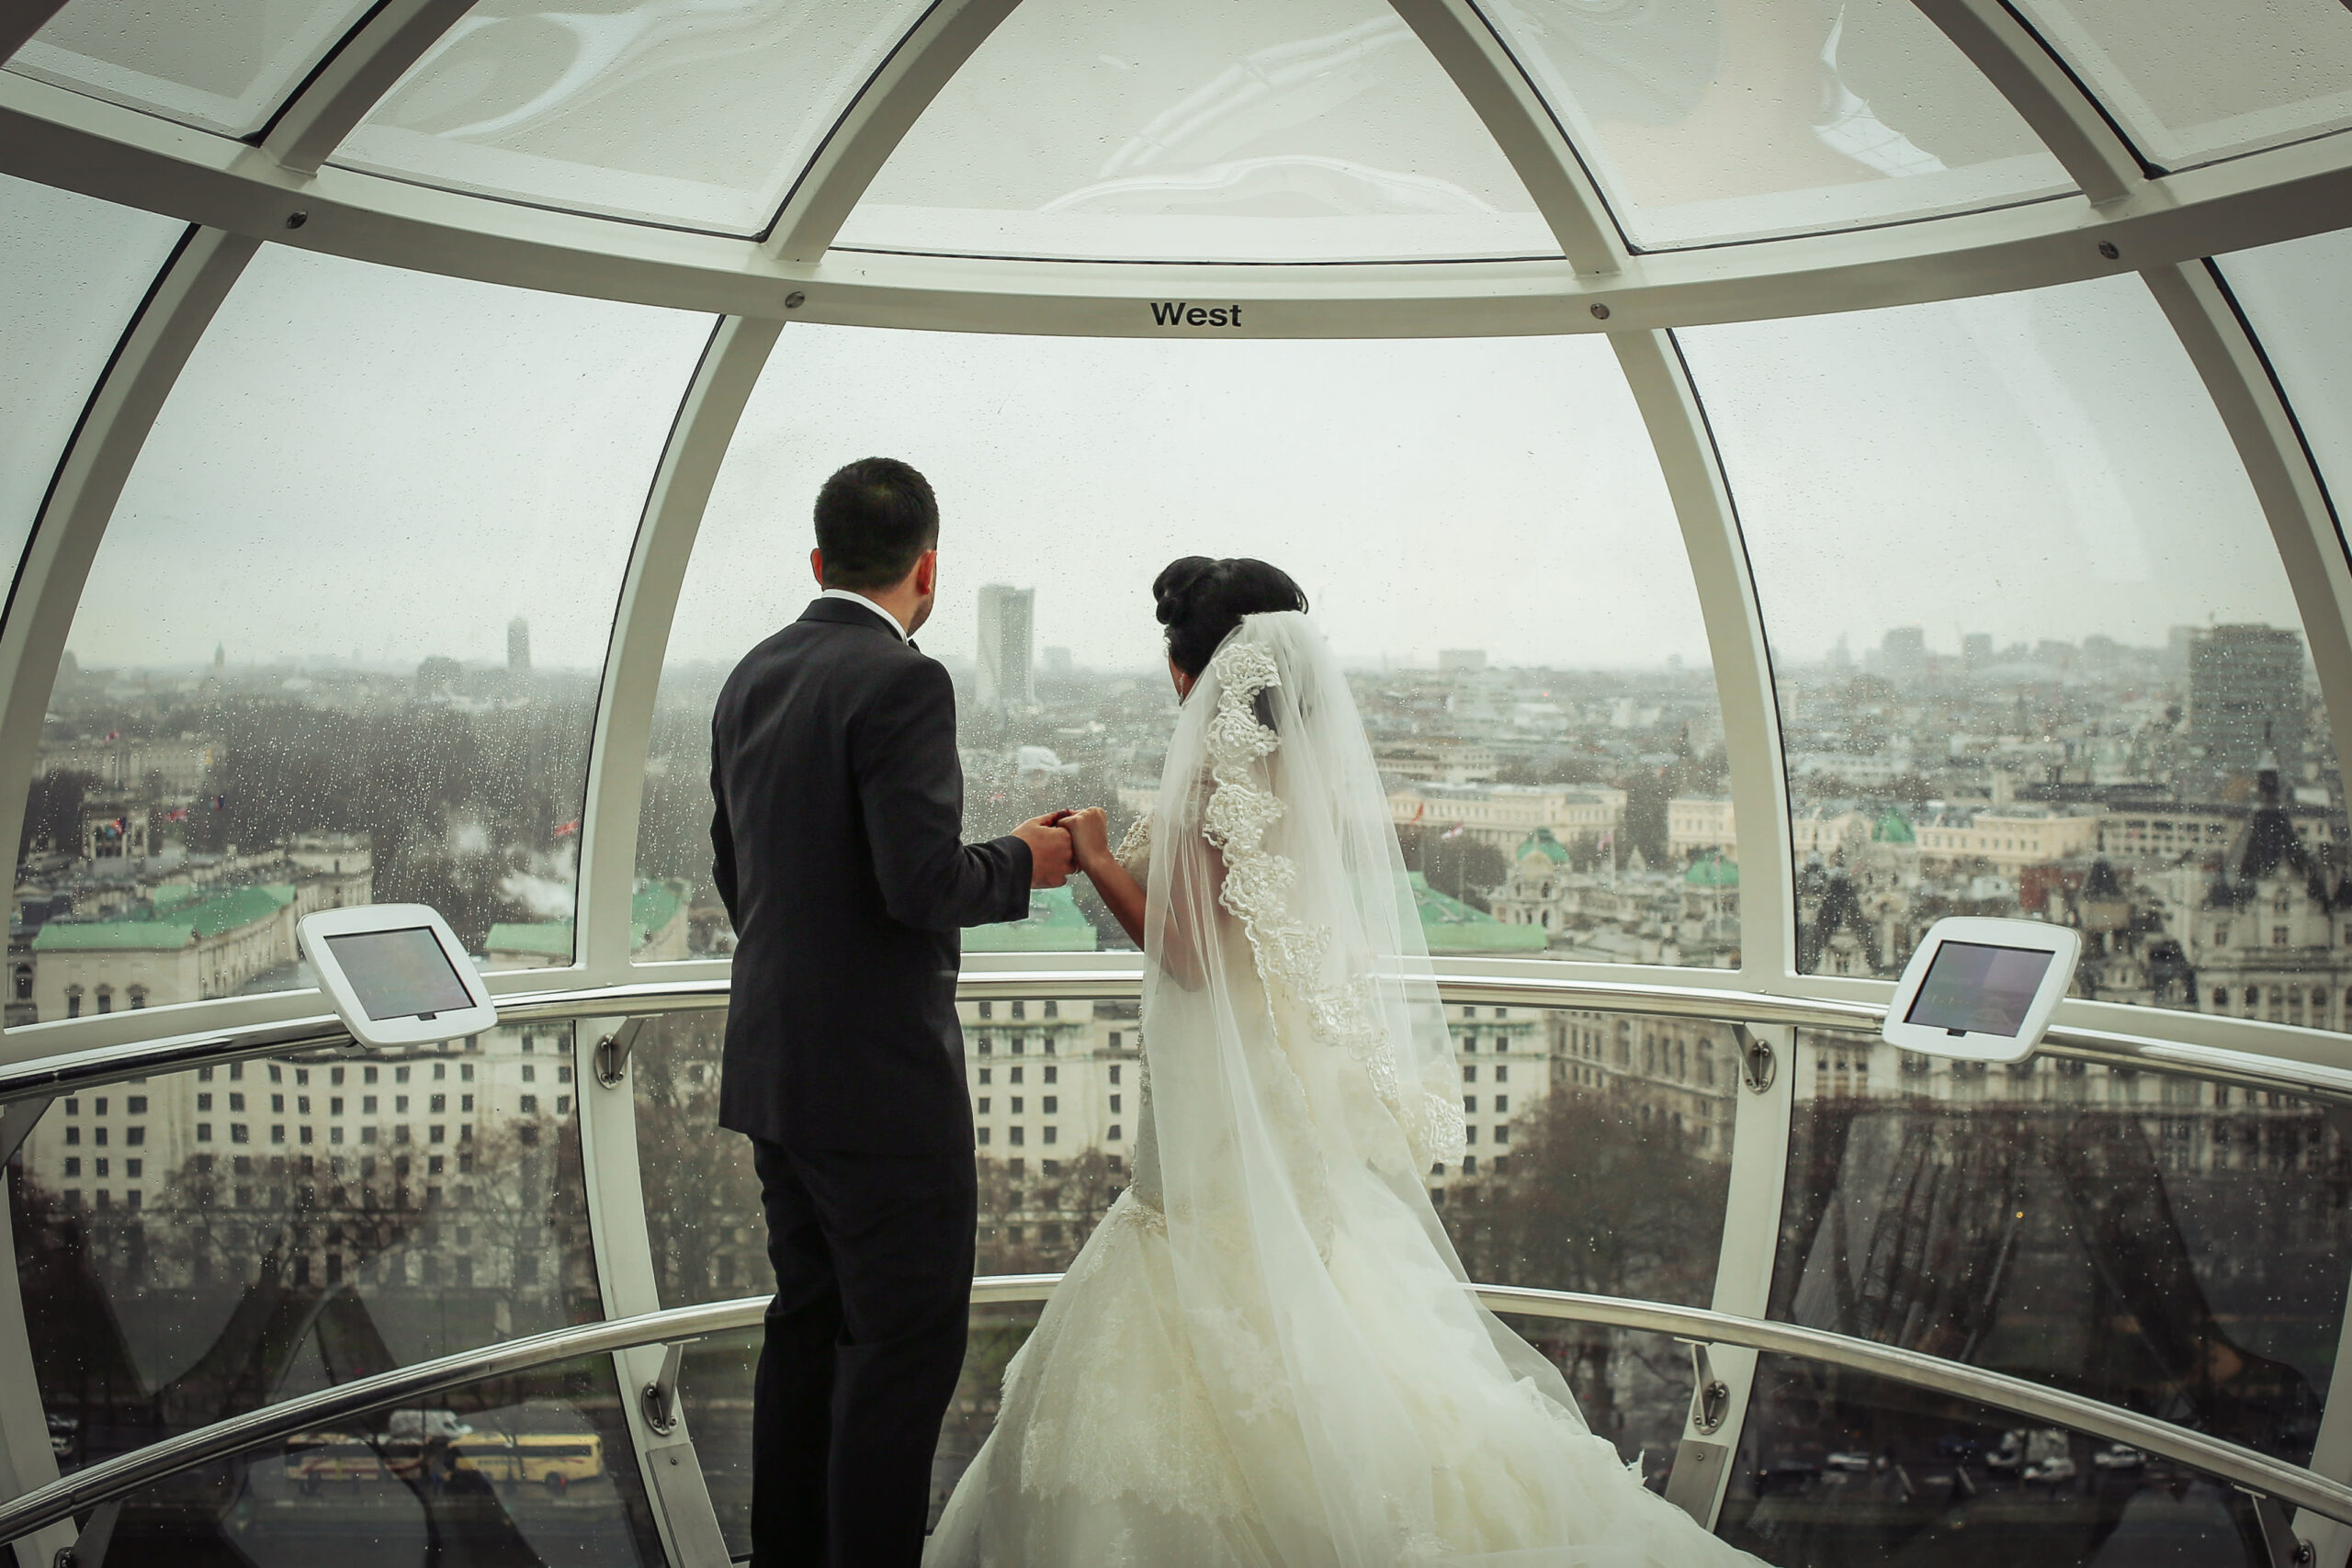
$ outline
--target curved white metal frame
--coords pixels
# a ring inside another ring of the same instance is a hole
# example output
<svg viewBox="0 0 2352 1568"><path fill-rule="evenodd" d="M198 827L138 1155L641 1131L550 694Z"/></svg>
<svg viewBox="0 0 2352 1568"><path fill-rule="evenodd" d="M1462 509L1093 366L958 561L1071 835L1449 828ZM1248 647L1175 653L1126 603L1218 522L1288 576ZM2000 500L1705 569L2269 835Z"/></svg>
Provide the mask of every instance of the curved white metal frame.
<svg viewBox="0 0 2352 1568"><path fill-rule="evenodd" d="M2352 224L2352 132L2167 175L2148 169L2080 83L2000 0L1915 0L2031 125L2081 187L2081 196L1876 229L1670 253L1630 253L1575 150L1471 0L1392 0L1497 139L1562 244L1563 261L1354 266L1132 266L828 251L827 245L901 136L1018 0L939 0L882 61L760 242L727 240L542 210L322 166L334 144L466 9L466 0L387 0L321 67L254 144L231 141L27 78L0 73L0 171L197 223L90 400L32 537L0 634L0 838L19 826L44 705L92 557L148 427L212 312L262 240L480 280L710 311L722 317L662 457L618 603L592 749L574 964L493 978L505 997L549 986L724 977L723 964L634 965L628 919L646 744L676 595L718 467L783 323L792 319L940 330L1113 335L1156 334L1143 303L1170 288L1250 303L1249 335L1316 337L1608 332L1643 415L1681 522L1723 698L1746 885L1741 970L1643 975L1688 987L1717 1016L1758 1015L1755 1031L1786 1054L1793 1031L1770 1020L1800 996L1883 1003L1884 984L1795 975L1787 810L1769 655L1730 488L1668 328L1964 297L2137 270L2147 280L2212 394L2271 522L2320 672L2340 754L2352 755L2352 576L2335 516L2260 351L2204 257ZM608 1313L645 1312L653 1302L628 1095L594 1089L592 1028L579 1033L582 1140L594 1153L591 1216ZM1741 1095L1716 1308L1761 1312L1785 1161L1792 1073L1766 1095ZM2352 1052L2342 1036L2248 1021L2069 1002L2061 1029L2088 1042L2103 1029L2166 1038L2184 1066L2242 1051L2335 1084ZM109 1045L170 1029L222 1029L299 1019L317 1004L298 993L42 1025L0 1036L0 1062ZM1442 963L1451 989L1521 1001L1625 976L1600 965ZM976 962L970 983L1013 992L1044 984L1125 988L1130 962L1110 953L1023 972L1015 958ZM675 1560L709 1561L717 1537L696 1471L692 1487L656 1499ZM2313 1468L2338 1480L2352 1475L2352 1319ZM0 1310L0 1382L30 1383L21 1314ZM631 1412L640 1455L692 1456L684 1426L655 1435ZM2 56L54 8L15 10L0 33ZM2324 1562L2343 1562L2352 1531L2312 1520ZM1752 1351L1718 1357L1742 1412ZM647 1370L621 1351L624 1387ZM12 1455L35 1435L6 1429Z"/></svg>

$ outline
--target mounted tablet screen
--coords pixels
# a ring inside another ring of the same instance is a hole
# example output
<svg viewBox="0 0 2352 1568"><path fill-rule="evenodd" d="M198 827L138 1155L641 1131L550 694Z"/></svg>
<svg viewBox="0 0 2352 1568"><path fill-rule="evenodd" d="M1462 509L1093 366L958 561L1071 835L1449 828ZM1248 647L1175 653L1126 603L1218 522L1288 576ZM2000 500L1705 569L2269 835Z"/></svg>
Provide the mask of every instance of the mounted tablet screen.
<svg viewBox="0 0 2352 1568"><path fill-rule="evenodd" d="M2023 1061L2038 1046L2073 978L2083 950L2079 932L2066 926L2038 920L1978 917L1944 917L1929 927L1912 953L1892 998L1881 1032L1883 1039L1908 1051L1982 1063Z"/></svg>
<svg viewBox="0 0 2352 1568"><path fill-rule="evenodd" d="M370 1019L429 1018L472 1006L472 998L431 929L419 927L326 936L325 943L342 967L359 1005Z"/></svg>
<svg viewBox="0 0 2352 1568"><path fill-rule="evenodd" d="M1981 1033L2016 1037L2020 1032L2054 956L2050 950L2005 947L1951 940L1940 943L1905 1022L1944 1030L1952 1034Z"/></svg>
<svg viewBox="0 0 2352 1568"><path fill-rule="evenodd" d="M393 1049L436 1044L497 1027L497 1010L476 966L446 919L428 905L400 904L347 907L314 911L297 923L297 944L317 975L319 987L356 1043L373 1049Z"/></svg>

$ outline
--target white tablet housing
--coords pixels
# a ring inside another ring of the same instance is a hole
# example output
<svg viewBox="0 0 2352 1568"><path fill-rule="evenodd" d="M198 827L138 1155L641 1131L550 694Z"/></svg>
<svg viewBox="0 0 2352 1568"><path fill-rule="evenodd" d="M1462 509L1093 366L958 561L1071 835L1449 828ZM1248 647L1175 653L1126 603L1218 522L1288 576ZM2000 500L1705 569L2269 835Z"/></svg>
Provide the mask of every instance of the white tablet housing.
<svg viewBox="0 0 2352 1568"><path fill-rule="evenodd" d="M445 919L429 906L398 903L320 910L302 919L296 929L299 945L316 971L320 984L356 1041L371 1049L435 1043L494 1028L498 1017L483 981Z"/></svg>
<svg viewBox="0 0 2352 1568"><path fill-rule="evenodd" d="M2026 919L1951 917L1937 920L1913 953L1895 991L1882 1033L1884 1040L1906 1050L1967 1060L2005 1063L2024 1060L2039 1043L2058 1002L2069 986L2081 953L2081 936L2071 928Z"/></svg>

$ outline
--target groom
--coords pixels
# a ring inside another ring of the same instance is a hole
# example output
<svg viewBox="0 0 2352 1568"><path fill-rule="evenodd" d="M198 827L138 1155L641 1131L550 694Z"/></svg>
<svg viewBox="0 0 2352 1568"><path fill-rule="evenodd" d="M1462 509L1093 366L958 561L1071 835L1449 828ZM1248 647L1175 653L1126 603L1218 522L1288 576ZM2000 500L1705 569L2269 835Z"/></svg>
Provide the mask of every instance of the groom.
<svg viewBox="0 0 2352 1568"><path fill-rule="evenodd" d="M937 576L938 507L923 476L901 461L870 457L840 469L818 496L811 566L823 591L799 618L747 654L723 687L713 716L714 879L737 931L719 1123L752 1139L776 1282L754 1390L752 1540L754 1568L917 1568L923 1541L933 1449L964 1357L976 1224L974 1149L955 997L962 926L1022 919L1031 888L1061 886L1073 863L1069 835L1041 818L984 845L962 842L962 785L950 676L910 640L932 609Z"/></svg>

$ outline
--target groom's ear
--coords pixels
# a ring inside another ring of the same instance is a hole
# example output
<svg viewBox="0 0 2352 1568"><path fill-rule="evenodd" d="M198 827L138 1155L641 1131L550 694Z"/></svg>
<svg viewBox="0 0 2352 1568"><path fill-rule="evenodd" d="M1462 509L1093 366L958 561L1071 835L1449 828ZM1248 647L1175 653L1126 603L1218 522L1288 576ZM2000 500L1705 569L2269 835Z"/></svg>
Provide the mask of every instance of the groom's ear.
<svg viewBox="0 0 2352 1568"><path fill-rule="evenodd" d="M820 589L824 586L824 580L821 547L811 548L809 558L810 569Z"/></svg>
<svg viewBox="0 0 2352 1568"><path fill-rule="evenodd" d="M936 582L937 551L934 547L925 551L918 558L913 573L915 590L920 596L928 597L935 593Z"/></svg>

